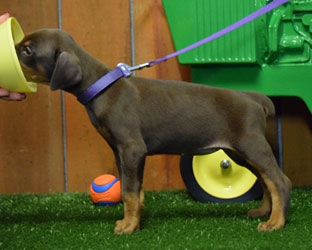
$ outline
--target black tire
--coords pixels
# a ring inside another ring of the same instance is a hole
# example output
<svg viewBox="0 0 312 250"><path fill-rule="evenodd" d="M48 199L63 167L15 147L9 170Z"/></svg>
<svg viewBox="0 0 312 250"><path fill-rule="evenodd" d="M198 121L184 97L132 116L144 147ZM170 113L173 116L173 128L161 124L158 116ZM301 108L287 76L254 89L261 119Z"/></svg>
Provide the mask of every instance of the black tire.
<svg viewBox="0 0 312 250"><path fill-rule="evenodd" d="M182 156L181 158L180 169L182 177L190 195L197 201L205 203L209 202L218 203L243 203L259 199L261 199L263 192L262 186L258 180L255 183L248 191L240 196L234 198L228 199L222 199L214 196L205 191L199 184L196 179L194 174L193 167L193 156Z"/></svg>

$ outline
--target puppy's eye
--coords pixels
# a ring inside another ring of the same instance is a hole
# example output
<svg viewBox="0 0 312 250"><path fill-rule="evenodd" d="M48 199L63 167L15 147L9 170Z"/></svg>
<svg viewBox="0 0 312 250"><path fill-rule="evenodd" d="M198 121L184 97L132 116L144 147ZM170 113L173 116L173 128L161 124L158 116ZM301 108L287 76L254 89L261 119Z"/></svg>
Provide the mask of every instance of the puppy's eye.
<svg viewBox="0 0 312 250"><path fill-rule="evenodd" d="M31 47L30 46L26 46L22 49L24 50L22 51L25 56L32 56L33 52Z"/></svg>

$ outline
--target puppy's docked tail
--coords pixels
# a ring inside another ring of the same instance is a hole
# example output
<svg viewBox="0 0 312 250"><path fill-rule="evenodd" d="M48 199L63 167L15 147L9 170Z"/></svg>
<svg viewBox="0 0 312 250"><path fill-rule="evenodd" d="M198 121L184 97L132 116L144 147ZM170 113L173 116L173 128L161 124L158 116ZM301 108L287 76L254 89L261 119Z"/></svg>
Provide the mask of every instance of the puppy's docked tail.
<svg viewBox="0 0 312 250"><path fill-rule="evenodd" d="M258 103L262 106L267 117L274 117L275 115L275 107L271 99L264 95L257 93L252 92L248 92L246 93L250 96Z"/></svg>
<svg viewBox="0 0 312 250"><path fill-rule="evenodd" d="M275 107L272 101L267 96L263 96L263 100L262 105L266 114L267 117L274 117L276 113L275 111Z"/></svg>

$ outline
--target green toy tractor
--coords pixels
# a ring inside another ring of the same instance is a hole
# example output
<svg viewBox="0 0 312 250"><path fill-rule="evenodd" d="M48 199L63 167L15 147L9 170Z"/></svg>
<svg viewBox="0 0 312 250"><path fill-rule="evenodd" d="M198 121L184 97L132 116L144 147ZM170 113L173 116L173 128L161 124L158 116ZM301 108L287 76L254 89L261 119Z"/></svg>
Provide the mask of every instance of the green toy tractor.
<svg viewBox="0 0 312 250"><path fill-rule="evenodd" d="M301 98L312 113L312 0L293 0L292 1L276 9L270 13L219 39L179 57L180 64L192 65L192 78L193 82L217 87L259 92L272 97L280 97L284 96ZM221 149L214 153L202 156L182 157L181 164L181 173L189 192L195 199L205 202L242 202L252 200L261 196L262 190L255 176L246 169L233 162ZM259 9L273 1L265 0L163 0L163 2L174 41L177 50L182 49L211 35L227 27Z"/></svg>

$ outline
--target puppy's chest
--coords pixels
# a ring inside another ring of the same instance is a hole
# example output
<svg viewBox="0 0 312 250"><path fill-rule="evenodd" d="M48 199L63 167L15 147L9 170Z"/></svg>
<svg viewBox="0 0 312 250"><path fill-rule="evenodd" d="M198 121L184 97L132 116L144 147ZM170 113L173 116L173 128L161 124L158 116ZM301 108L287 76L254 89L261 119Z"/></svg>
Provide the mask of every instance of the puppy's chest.
<svg viewBox="0 0 312 250"><path fill-rule="evenodd" d="M100 119L94 112L91 108L86 108L91 122L93 125L102 136L107 140L111 139L111 135L107 128L104 126L103 126L101 121L100 120Z"/></svg>

